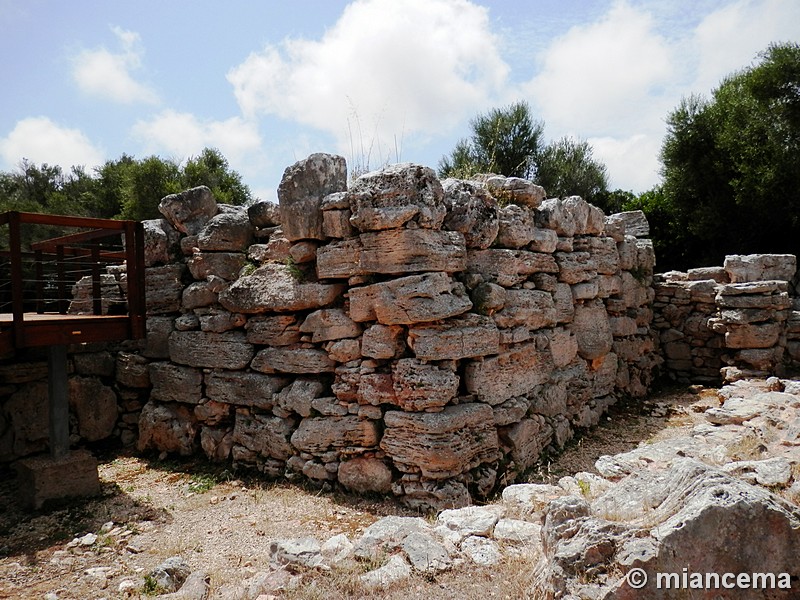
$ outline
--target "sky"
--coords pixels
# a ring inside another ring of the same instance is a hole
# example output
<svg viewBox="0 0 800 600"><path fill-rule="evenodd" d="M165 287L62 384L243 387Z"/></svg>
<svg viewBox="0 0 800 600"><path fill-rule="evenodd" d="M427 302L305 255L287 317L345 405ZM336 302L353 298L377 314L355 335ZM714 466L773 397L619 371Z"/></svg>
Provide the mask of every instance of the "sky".
<svg viewBox="0 0 800 600"><path fill-rule="evenodd" d="M596 158L607 166L611 187L642 193L660 182L658 156L669 113L689 94L709 95L725 76L753 64L771 42L800 42L800 3L796 0L301 0L157 0L0 0L0 56L4 57L0 93L0 171L17 170L21 160L91 169L126 153L141 159L154 154L181 163L209 147L218 148L258 198L274 201L284 168L316 151L344 155L351 170L371 170L393 162L412 162L434 167L470 130L470 119L493 108L524 100L543 123L546 142L568 136L590 142Z"/></svg>

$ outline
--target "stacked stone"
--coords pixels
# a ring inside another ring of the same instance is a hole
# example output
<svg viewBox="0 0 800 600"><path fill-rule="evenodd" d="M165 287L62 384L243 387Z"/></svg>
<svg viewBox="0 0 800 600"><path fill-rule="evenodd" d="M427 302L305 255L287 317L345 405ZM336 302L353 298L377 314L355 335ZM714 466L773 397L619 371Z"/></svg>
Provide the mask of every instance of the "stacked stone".
<svg viewBox="0 0 800 600"><path fill-rule="evenodd" d="M800 319L794 317L789 285L796 273L796 258L792 255L760 254L726 256L724 267L692 269L686 273L670 272L657 277L654 325L659 331L668 374L680 381L703 383L718 383L721 377L727 381L748 377L760 377L780 373L785 363L785 349L800 332ZM797 360L790 352L789 358Z"/></svg>

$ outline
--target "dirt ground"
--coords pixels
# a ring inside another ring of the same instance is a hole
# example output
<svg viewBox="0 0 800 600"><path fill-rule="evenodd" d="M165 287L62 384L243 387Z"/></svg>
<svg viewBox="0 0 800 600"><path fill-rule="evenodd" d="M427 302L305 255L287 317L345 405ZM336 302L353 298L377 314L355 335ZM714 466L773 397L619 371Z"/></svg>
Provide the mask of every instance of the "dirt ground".
<svg viewBox="0 0 800 600"><path fill-rule="evenodd" d="M223 589L269 569L269 544L273 539L311 536L323 541L341 532L353 540L376 519L390 514L415 515L392 500L358 497L338 492L324 493L301 484L267 481L255 474L231 471L199 461L162 461L110 449L93 449L100 460L101 497L31 512L18 506L15 475L8 467L0 467L0 599L74 600L147 597L146 574L167 557L179 555L211 577L212 590ZM560 477L580 471L594 471L593 465L598 456L626 451L643 442L672 434L692 424L694 415L717 401L715 391L681 388L664 389L645 402L615 407L598 427L571 442L559 456L547 458L526 478L532 482L556 482ZM371 565L349 572L309 573L300 578L292 590L279 593L281 598L418 598L513 599L529 595L535 553L523 554L489 570L463 565L435 578L416 577L374 596L359 588L358 577Z"/></svg>

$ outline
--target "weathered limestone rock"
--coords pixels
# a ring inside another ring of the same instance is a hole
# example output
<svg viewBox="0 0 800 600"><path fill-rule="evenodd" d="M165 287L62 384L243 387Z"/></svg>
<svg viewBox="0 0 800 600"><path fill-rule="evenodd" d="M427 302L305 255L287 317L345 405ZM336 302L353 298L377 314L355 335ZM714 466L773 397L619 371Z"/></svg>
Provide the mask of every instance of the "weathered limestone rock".
<svg viewBox="0 0 800 600"><path fill-rule="evenodd" d="M201 331L205 332L222 333L240 328L245 324L247 320L246 316L238 313L233 313L215 308L203 309L204 314L199 315L199 322Z"/></svg>
<svg viewBox="0 0 800 600"><path fill-rule="evenodd" d="M444 202L447 208L447 212L443 224L443 229L461 232L464 236L467 248L486 249L495 241L499 230L498 207L494 198L481 186L469 181L453 179L447 179L442 182L444 193Z"/></svg>
<svg viewBox="0 0 800 600"><path fill-rule="evenodd" d="M292 244L289 250L289 260L295 264L301 264L313 262L316 258L317 243L305 240L301 240Z"/></svg>
<svg viewBox="0 0 800 600"><path fill-rule="evenodd" d="M253 359L251 365L252 369L266 373L273 373L277 372L298 374L311 373L333 372L336 365L334 361L329 358L327 352L318 349L299 347L288 347L266 348L258 352Z"/></svg>
<svg viewBox="0 0 800 600"><path fill-rule="evenodd" d="M575 314L570 329L576 336L579 355L588 360L600 358L609 352L613 345L613 337L607 311L599 300L575 306Z"/></svg>
<svg viewBox="0 0 800 600"><path fill-rule="evenodd" d="M408 534L401 544L403 550L415 571L423 574L432 575L448 570L452 567L452 561L446 548L430 535L419 531Z"/></svg>
<svg viewBox="0 0 800 600"><path fill-rule="evenodd" d="M228 428L223 429L205 426L201 428L200 443L203 450L208 458L214 462L226 462L229 458L231 453L233 442L233 434L232 429Z"/></svg>
<svg viewBox="0 0 800 600"><path fill-rule="evenodd" d="M725 346L728 348L771 348L777 344L782 328L780 323L773 323L738 325L729 324L725 326L726 330L725 335Z"/></svg>
<svg viewBox="0 0 800 600"><path fill-rule="evenodd" d="M398 405L405 410L414 411L420 411L443 406L458 394L459 376L450 370L443 369L431 364L426 364L411 358L399 359L394 365L392 371L393 387Z"/></svg>
<svg viewBox="0 0 800 600"><path fill-rule="evenodd" d="M46 381L39 381L25 385L11 395L4 405L4 413L8 415L10 440L7 442L12 456L22 456L44 450L46 445L49 433L48 408L48 387Z"/></svg>
<svg viewBox="0 0 800 600"><path fill-rule="evenodd" d="M161 200L158 207L159 211L176 230L188 235L196 235L211 218L217 214L218 209L217 204L209 188L205 186L199 186L177 194L168 195Z"/></svg>
<svg viewBox="0 0 800 600"><path fill-rule="evenodd" d="M146 308L148 315L156 315L177 312L180 308L181 296L183 288L182 278L186 268L179 264L171 264L158 267L150 267L145 269L145 282Z"/></svg>
<svg viewBox="0 0 800 600"><path fill-rule="evenodd" d="M373 171L360 176L352 185L348 193L352 215L351 223L362 231L374 231L401 227L412 218L420 227L428 229L439 229L445 216L446 208L444 203L442 186L432 169L418 165L404 163L389 166L377 171Z"/></svg>
<svg viewBox="0 0 800 600"><path fill-rule="evenodd" d="M347 316L343 309L320 309L308 315L303 323L300 327L300 331L304 333L312 333L312 342L314 343L332 340L339 340L345 338L351 338L358 337L361 332L361 327Z"/></svg>
<svg viewBox="0 0 800 600"><path fill-rule="evenodd" d="M386 588L396 582L404 580L410 577L412 573L411 567L400 554L392 555L385 565L361 575L360 580L363 585L368 589L373 590Z"/></svg>
<svg viewBox="0 0 800 600"><path fill-rule="evenodd" d="M321 279L329 279L348 278L365 274L361 267L361 253L362 247L360 239L350 239L328 244L320 247L317 252L317 276Z"/></svg>
<svg viewBox="0 0 800 600"><path fill-rule="evenodd" d="M547 253L552 253L556 251L558 243L558 236L556 232L548 229L543 229L536 227L533 232L533 237L528 247L528 249L534 252Z"/></svg>
<svg viewBox="0 0 800 600"><path fill-rule="evenodd" d="M251 361L255 351L252 345L246 341L245 333L236 331L221 333L215 333L196 331L175 331L170 336L169 340L170 358L173 362L195 367L218 368L235 370L245 368Z"/></svg>
<svg viewBox="0 0 800 600"><path fill-rule="evenodd" d="M118 352L116 360L116 379L119 384L129 387L136 388L148 388L150 385L150 381L147 368L148 360L140 355L126 352Z"/></svg>
<svg viewBox="0 0 800 600"><path fill-rule="evenodd" d="M523 282L530 275L537 273L558 273L559 269L553 256L548 254L528 252L521 250L499 249L489 249L487 250L470 250L467 255L467 265L466 269L468 272L482 275L485 281L491 281L503 287L511 287Z"/></svg>
<svg viewBox="0 0 800 600"><path fill-rule="evenodd" d="M301 335L295 315L277 315L273 316L257 316L249 318L245 326L247 341L254 344L260 344L272 346L289 346L299 342Z"/></svg>
<svg viewBox="0 0 800 600"><path fill-rule="evenodd" d="M293 430L293 421L276 417L251 413L244 409L239 409L236 414L233 436L233 442L242 446L262 456L284 461L291 457L295 453L289 440Z"/></svg>
<svg viewBox="0 0 800 600"><path fill-rule="evenodd" d="M250 275L240 278L219 294L219 303L232 312L250 314L274 311L285 312L319 308L333 303L344 292L344 286L337 284L305 283L298 280L288 265L269 263L258 268Z"/></svg>
<svg viewBox="0 0 800 600"><path fill-rule="evenodd" d="M392 475L391 469L383 461L373 458L357 457L340 463L337 473L338 481L346 488L357 493L375 493L386 494L391 491Z"/></svg>
<svg viewBox="0 0 800 600"><path fill-rule="evenodd" d="M292 242L281 236L283 235L280 229L271 236L266 244L253 244L248 249L247 256L250 260L259 264L263 264L269 262L285 262L289 260Z"/></svg>
<svg viewBox="0 0 800 600"><path fill-rule="evenodd" d="M166 228L174 231L170 224L163 219L142 220L144 232L144 256L145 266L149 267L170 262L170 249L171 241L167 233Z"/></svg>
<svg viewBox="0 0 800 600"><path fill-rule="evenodd" d="M291 438L292 445L300 451L315 454L320 454L332 449L337 449L350 447L369 448L374 448L380 439L380 435L376 422L371 420L363 420L356 416L347 416L345 417L313 417L303 419Z"/></svg>
<svg viewBox="0 0 800 600"><path fill-rule="evenodd" d="M550 442L552 438L552 428L546 425L544 417L536 415L532 418L526 418L505 429L502 434L503 441L509 444L511 458L514 462L515 471L521 473L533 465L539 460L544 449Z"/></svg>
<svg viewBox="0 0 800 600"><path fill-rule="evenodd" d="M496 430L493 425L491 408L484 404L466 404L446 407L441 413L408 413L400 411L390 411L385 414L384 422L386 427L380 446L401 470L419 470L425 478L439 479L457 476L485 462L496 460L499 448Z"/></svg>
<svg viewBox="0 0 800 600"><path fill-rule="evenodd" d="M621 224L624 228L624 234L642 238L647 238L650 234L649 223L644 213L639 210L611 214L606 218L608 223L615 224Z"/></svg>
<svg viewBox="0 0 800 600"><path fill-rule="evenodd" d="M350 318L357 322L375 320L384 325L410 324L437 320L465 313L472 305L462 284L455 282L447 273L438 272L409 276L367 286L350 289Z"/></svg>
<svg viewBox="0 0 800 600"><path fill-rule="evenodd" d="M557 318L556 310L552 295L547 292L537 290L519 289L519 290L506 290L504 307L492 316L498 327L503 328L510 328L522 325L532 330L555 326Z"/></svg>
<svg viewBox="0 0 800 600"><path fill-rule="evenodd" d="M235 212L221 213L215 216L198 232L197 247L202 251L225 251L240 252L246 250L253 240L254 231L246 212L242 209Z"/></svg>
<svg viewBox="0 0 800 600"><path fill-rule="evenodd" d="M106 351L95 352L76 354L72 357L75 367L75 373L79 375L93 376L114 377L116 366L116 361L110 352Z"/></svg>
<svg viewBox="0 0 800 600"><path fill-rule="evenodd" d="M598 273L596 263L588 252L555 252L555 259L559 268L559 281L570 284L575 284L594 279Z"/></svg>
<svg viewBox="0 0 800 600"><path fill-rule="evenodd" d="M476 312L480 314L490 316L505 306L506 298L506 289L494 283L481 283L474 288L471 293L471 297Z"/></svg>
<svg viewBox="0 0 800 600"><path fill-rule="evenodd" d="M189 310L213 305L217 302L219 292L223 290L227 286L227 282L221 278L211 275L204 281L197 281L192 283L183 290L182 297L182 307Z"/></svg>
<svg viewBox="0 0 800 600"><path fill-rule="evenodd" d="M197 252L186 262L193 278L197 280L204 280L211 276L215 276L227 281L233 281L237 279L241 270L247 263L247 258L244 253L236 252Z"/></svg>
<svg viewBox="0 0 800 600"><path fill-rule="evenodd" d="M266 410L271 409L274 403L274 395L289 384L289 380L283 377L245 371L228 371L220 369L215 369L204 375L206 396L216 402L232 404L239 406L254 406Z"/></svg>
<svg viewBox="0 0 800 600"><path fill-rule="evenodd" d="M469 313L461 317L443 320L439 322L411 327L408 334L408 342L416 357L423 360L451 360L495 354L499 351L499 332L492 318Z"/></svg>
<svg viewBox="0 0 800 600"><path fill-rule="evenodd" d="M497 199L507 203L512 203L522 207L532 208L538 208L544 199L546 194L544 188L522 178L514 177L493 176L486 180L486 185L488 190Z"/></svg>
<svg viewBox="0 0 800 600"><path fill-rule="evenodd" d="M578 345L577 338L573 332L563 327L552 328L548 333L550 341L550 349L555 368L559 369L565 367L571 363L578 353Z"/></svg>
<svg viewBox="0 0 800 600"><path fill-rule="evenodd" d="M288 167L285 171L278 189L278 195L283 233L285 238L291 241L306 239L323 239L321 202L326 195L345 190L347 186L347 171L345 159L339 156L317 153Z"/></svg>
<svg viewBox="0 0 800 600"><path fill-rule="evenodd" d="M512 397L527 395L535 386L545 382L548 378L553 367L552 357L548 351L538 350L534 342L522 344L508 352L479 361L468 362L465 367L464 378L466 388L469 393L474 394L483 402L493 405L499 404Z"/></svg>
<svg viewBox="0 0 800 600"><path fill-rule="evenodd" d="M754 254L752 255L730 255L725 257L724 270L732 283L738 283L764 281L772 280L791 281L797 269L797 260L794 255L784 254Z"/></svg>
<svg viewBox="0 0 800 600"><path fill-rule="evenodd" d="M305 538L278 540L271 542L270 547L270 561L275 568L281 567L300 568L309 569L319 567L324 563L321 553L321 547L318 541L312 538Z"/></svg>
<svg viewBox="0 0 800 600"><path fill-rule="evenodd" d="M90 442L98 441L109 437L113 431L118 416L117 399L113 389L101 383L97 378L73 377L69 379L69 403L78 420L78 431L81 437Z"/></svg>
<svg viewBox="0 0 800 600"><path fill-rule="evenodd" d="M535 224L535 215L531 210L521 207L515 204L510 204L503 207L499 210L499 230L497 236L497 243L503 247L516 249L524 247L533 241L536 229Z"/></svg>
<svg viewBox="0 0 800 600"><path fill-rule="evenodd" d="M361 272L370 273L396 274L429 271L460 272L466 268L466 249L464 237L459 231L441 231L429 229L393 229L361 234L360 239L362 246L360 257Z"/></svg>
<svg viewBox="0 0 800 600"><path fill-rule="evenodd" d="M312 404L313 400L323 395L326 387L324 383L317 379L298 378L279 392L274 395L274 404L287 411L296 413L303 417L307 417L311 415Z"/></svg>
<svg viewBox="0 0 800 600"><path fill-rule="evenodd" d="M361 339L361 354L366 357L381 359L387 359L396 357L403 353L406 348L404 337L405 331L403 327L399 326L390 326L379 324L374 324L365 330Z"/></svg>
<svg viewBox="0 0 800 600"><path fill-rule="evenodd" d="M588 252L595 267L597 272L602 275L615 275L620 269L620 263L619 254L616 242L611 237L586 237L584 238L577 238L574 243L574 251L579 252Z"/></svg>
<svg viewBox="0 0 800 600"><path fill-rule="evenodd" d="M163 452L175 452L182 456L190 456L196 451L196 439L199 427L191 411L188 407L178 404L162 404L150 401L143 407L139 421L139 437L137 443L137 449L141 452L149 449L153 449Z"/></svg>
<svg viewBox="0 0 800 600"><path fill-rule="evenodd" d="M201 371L195 368L177 365L170 362L155 362L148 366L150 379L153 386L150 395L151 399L166 402L179 402L193 404L198 404L202 399L202 385L203 379Z"/></svg>
<svg viewBox="0 0 800 600"><path fill-rule="evenodd" d="M265 201L260 201L250 205L247 209L247 214L250 221L254 227L263 228L278 226L281 224L280 208L277 204Z"/></svg>
<svg viewBox="0 0 800 600"><path fill-rule="evenodd" d="M323 235L330 238L349 238L355 234L355 230L351 224L350 220L352 213L348 208L347 210L324 210L323 215L323 226L322 224Z"/></svg>

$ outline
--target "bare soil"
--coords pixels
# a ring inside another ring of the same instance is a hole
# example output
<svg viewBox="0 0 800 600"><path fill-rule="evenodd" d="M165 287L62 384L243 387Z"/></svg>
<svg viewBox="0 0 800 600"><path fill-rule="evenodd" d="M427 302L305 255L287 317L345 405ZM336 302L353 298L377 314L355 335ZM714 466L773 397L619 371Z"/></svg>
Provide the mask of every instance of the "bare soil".
<svg viewBox="0 0 800 600"><path fill-rule="evenodd" d="M352 540L381 516L417 514L388 499L358 497L340 492L324 493L302 484L268 481L253 473L233 472L198 460L160 461L125 452L94 449L100 460L101 497L34 511L24 510L17 501L17 483L12 469L0 465L0 599L44 599L48 593L59 600L146 597L145 575L168 556L181 555L195 569L204 569L212 579L212 598L223 589L269 569L269 544L273 539L312 536L321 541L343 532ZM692 425L693 415L718 401L714 390L691 390L683 387L663 390L647 401L615 407L598 427L573 440L559 456L547 458L529 474L528 482L556 482L561 476L592 470L597 457L626 451L645 441L672 434ZM360 588L358 576L375 565L363 565L353 570L308 573L299 578L292 590L275 593L280 598L419 598L512 599L531 596L532 569L538 557L533 551L506 559L502 565L488 570L464 564L439 577L416 577L374 596ZM91 532L96 538L83 538L83 546L72 541Z"/></svg>

